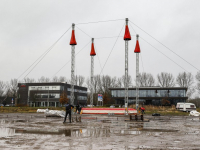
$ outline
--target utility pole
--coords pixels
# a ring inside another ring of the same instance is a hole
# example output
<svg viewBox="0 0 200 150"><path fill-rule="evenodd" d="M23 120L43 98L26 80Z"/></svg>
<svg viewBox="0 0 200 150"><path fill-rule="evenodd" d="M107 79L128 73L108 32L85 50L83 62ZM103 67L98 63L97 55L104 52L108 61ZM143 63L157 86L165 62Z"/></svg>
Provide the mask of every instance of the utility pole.
<svg viewBox="0 0 200 150"><path fill-rule="evenodd" d="M136 110L138 110L139 96L139 58L140 48L138 40L139 39L139 35L137 33L136 38L136 45L134 53L136 53Z"/></svg>
<svg viewBox="0 0 200 150"><path fill-rule="evenodd" d="M94 56L96 55L94 47L94 38L92 38L91 53L90 51L91 61L91 85L90 83L91 87L90 104L90 107L93 107L93 98L94 86L93 82L94 70Z"/></svg>
<svg viewBox="0 0 200 150"><path fill-rule="evenodd" d="M126 23L125 32L124 36L125 44L125 114L128 114L128 41L131 40L131 37L128 26L128 18L125 19Z"/></svg>
<svg viewBox="0 0 200 150"><path fill-rule="evenodd" d="M70 44L71 46L71 90L70 101L71 105L74 105L74 90L75 74L75 45L77 45L75 37L75 33L74 28L75 28L75 24L73 22L72 27L72 32Z"/></svg>

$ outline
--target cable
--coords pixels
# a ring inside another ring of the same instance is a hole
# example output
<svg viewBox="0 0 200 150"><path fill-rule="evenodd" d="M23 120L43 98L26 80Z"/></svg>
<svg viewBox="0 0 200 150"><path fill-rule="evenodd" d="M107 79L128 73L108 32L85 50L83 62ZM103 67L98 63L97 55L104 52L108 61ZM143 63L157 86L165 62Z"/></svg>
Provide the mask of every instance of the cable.
<svg viewBox="0 0 200 150"><path fill-rule="evenodd" d="M200 70L186 60L182 57L176 53L166 46L159 41L148 33L135 24L131 21L130 22L136 26L148 35L162 45L173 53L180 58L186 62L194 68L198 70L199 72Z"/></svg>
<svg viewBox="0 0 200 150"><path fill-rule="evenodd" d="M95 48L96 52L99 62L101 70L102 68L98 54L96 47L95 45Z"/></svg>
<svg viewBox="0 0 200 150"><path fill-rule="evenodd" d="M111 20L99 21L93 22L81 23L77 23L76 25L86 24L95 23L103 23L113 21L125 20L123 19L117 19L115 20Z"/></svg>
<svg viewBox="0 0 200 150"><path fill-rule="evenodd" d="M92 37L82 30L78 27L76 25L76 29L77 28L89 37L92 38Z"/></svg>
<svg viewBox="0 0 200 150"><path fill-rule="evenodd" d="M140 53L141 60L143 69L143 71L144 73L144 69L142 57L142 53Z"/></svg>
<svg viewBox="0 0 200 150"><path fill-rule="evenodd" d="M104 37L94 38L98 40L99 39L111 38L115 38L122 37L124 36L115 36L111 37Z"/></svg>
<svg viewBox="0 0 200 150"><path fill-rule="evenodd" d="M57 41L52 45L49 47L51 48L49 48L37 59L31 64L32 65L28 67L17 79L17 80L26 72L40 59L41 59L39 62L44 58L44 55L45 57L48 53L55 45L68 31L71 27L70 25L70 28L67 29L58 39L59 40L55 40ZM38 63L34 66L34 67L24 78L33 70Z"/></svg>
<svg viewBox="0 0 200 150"><path fill-rule="evenodd" d="M58 70L54 75L54 76L64 68L71 60L71 59L64 65L62 66L64 67L60 67L62 68ZM74 55L77 56L88 44L92 41L89 41L77 54Z"/></svg>
<svg viewBox="0 0 200 150"><path fill-rule="evenodd" d="M189 71L186 70L174 61L162 52L155 47L145 40L140 36L140 38L150 45L151 46L161 53L166 57L176 64L177 65L187 72Z"/></svg>
<svg viewBox="0 0 200 150"><path fill-rule="evenodd" d="M135 33L137 34L135 30L134 29L131 24L129 24Z"/></svg>
<svg viewBox="0 0 200 150"><path fill-rule="evenodd" d="M119 35L115 42L112 48L106 61L99 75L101 75L102 72L111 54L114 48L119 37ZM120 35L123 28L125 24L124 24L119 34Z"/></svg>

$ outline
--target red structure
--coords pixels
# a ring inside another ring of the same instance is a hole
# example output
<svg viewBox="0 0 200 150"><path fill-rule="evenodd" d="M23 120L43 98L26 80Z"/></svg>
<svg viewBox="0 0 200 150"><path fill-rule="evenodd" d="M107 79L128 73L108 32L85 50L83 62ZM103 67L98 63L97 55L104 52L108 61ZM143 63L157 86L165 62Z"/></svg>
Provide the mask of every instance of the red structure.
<svg viewBox="0 0 200 150"><path fill-rule="evenodd" d="M125 28L124 40L131 40L131 37L128 26L127 24Z"/></svg>
<svg viewBox="0 0 200 150"><path fill-rule="evenodd" d="M70 45L77 45L75 37L75 32L73 28L72 30L72 35L71 36Z"/></svg>
<svg viewBox="0 0 200 150"><path fill-rule="evenodd" d="M81 110L81 114L107 114L111 113L120 115L124 115L125 114L124 109L125 108L82 108ZM137 112L135 109L131 108L129 108L128 114L136 114Z"/></svg>
<svg viewBox="0 0 200 150"><path fill-rule="evenodd" d="M139 43L137 38L135 49L134 52L136 53L140 53L140 48Z"/></svg>
<svg viewBox="0 0 200 150"><path fill-rule="evenodd" d="M91 56L95 56L96 55L94 47L94 43L92 42L91 50L90 55Z"/></svg>

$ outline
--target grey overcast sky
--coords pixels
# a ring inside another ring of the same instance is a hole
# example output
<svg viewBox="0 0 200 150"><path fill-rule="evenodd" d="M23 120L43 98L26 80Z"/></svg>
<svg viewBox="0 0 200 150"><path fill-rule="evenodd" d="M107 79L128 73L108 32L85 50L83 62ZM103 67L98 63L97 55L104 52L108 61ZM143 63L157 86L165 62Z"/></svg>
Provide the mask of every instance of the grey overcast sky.
<svg viewBox="0 0 200 150"><path fill-rule="evenodd" d="M180 72L187 71L195 75L199 71L181 59L172 52L174 52L186 60L197 68L200 69L200 2L199 0L175 0L171 1L167 0L128 0L124 1L120 0L0 0L0 80L7 81L14 78L17 78L51 46L66 30L70 28L72 23L76 23L75 31L77 44L75 48L76 53L80 52L76 57L76 75L90 76L90 63L91 37L97 38L94 40L96 51L99 56L95 56L95 64L94 75L99 74L106 61L111 50L113 50L104 68L102 74L120 77L124 74L125 50L125 43L123 39L124 31L125 18L129 18L129 29L133 39L129 43L129 74L134 80L135 76L136 61L134 51L136 40L136 33L140 35L139 41L141 50L140 65L140 72L145 72L152 73L155 78L158 73L165 72L172 73L175 77ZM52 78L54 75L59 76L65 76L70 80L71 72L71 63L69 62L71 57L71 47L69 44L71 36L71 28L59 41L55 46L38 64L30 73L31 67L26 73L20 77L21 81L28 73L27 77L37 79L42 76ZM122 20L99 23L79 24L84 23L109 20L116 20L121 18ZM149 36L150 35L155 38L170 49L169 50ZM112 38L105 38L97 39L101 37L114 37ZM149 35L142 31L141 28L149 34ZM82 48L88 43L89 43L83 50ZM120 38L116 38L120 33Z"/></svg>

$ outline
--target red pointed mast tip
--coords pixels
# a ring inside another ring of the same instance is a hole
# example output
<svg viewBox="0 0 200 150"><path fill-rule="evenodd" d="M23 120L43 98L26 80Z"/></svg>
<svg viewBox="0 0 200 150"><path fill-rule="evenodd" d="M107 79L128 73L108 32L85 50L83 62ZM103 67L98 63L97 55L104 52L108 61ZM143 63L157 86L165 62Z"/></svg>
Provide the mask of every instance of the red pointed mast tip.
<svg viewBox="0 0 200 150"><path fill-rule="evenodd" d="M70 45L77 45L75 37L75 32L74 27L75 29L75 24L73 22L72 27L72 32L71 36Z"/></svg>
<svg viewBox="0 0 200 150"><path fill-rule="evenodd" d="M131 40L131 37L128 26L128 18L126 18L126 25L125 29L124 40Z"/></svg>
<svg viewBox="0 0 200 150"><path fill-rule="evenodd" d="M91 49L90 56L95 56L96 55L94 47L94 42L93 44L94 38L92 38L92 42Z"/></svg>
<svg viewBox="0 0 200 150"><path fill-rule="evenodd" d="M135 48L134 53L140 53L140 49L139 40L138 42L139 35L138 34L136 35L137 39Z"/></svg>

